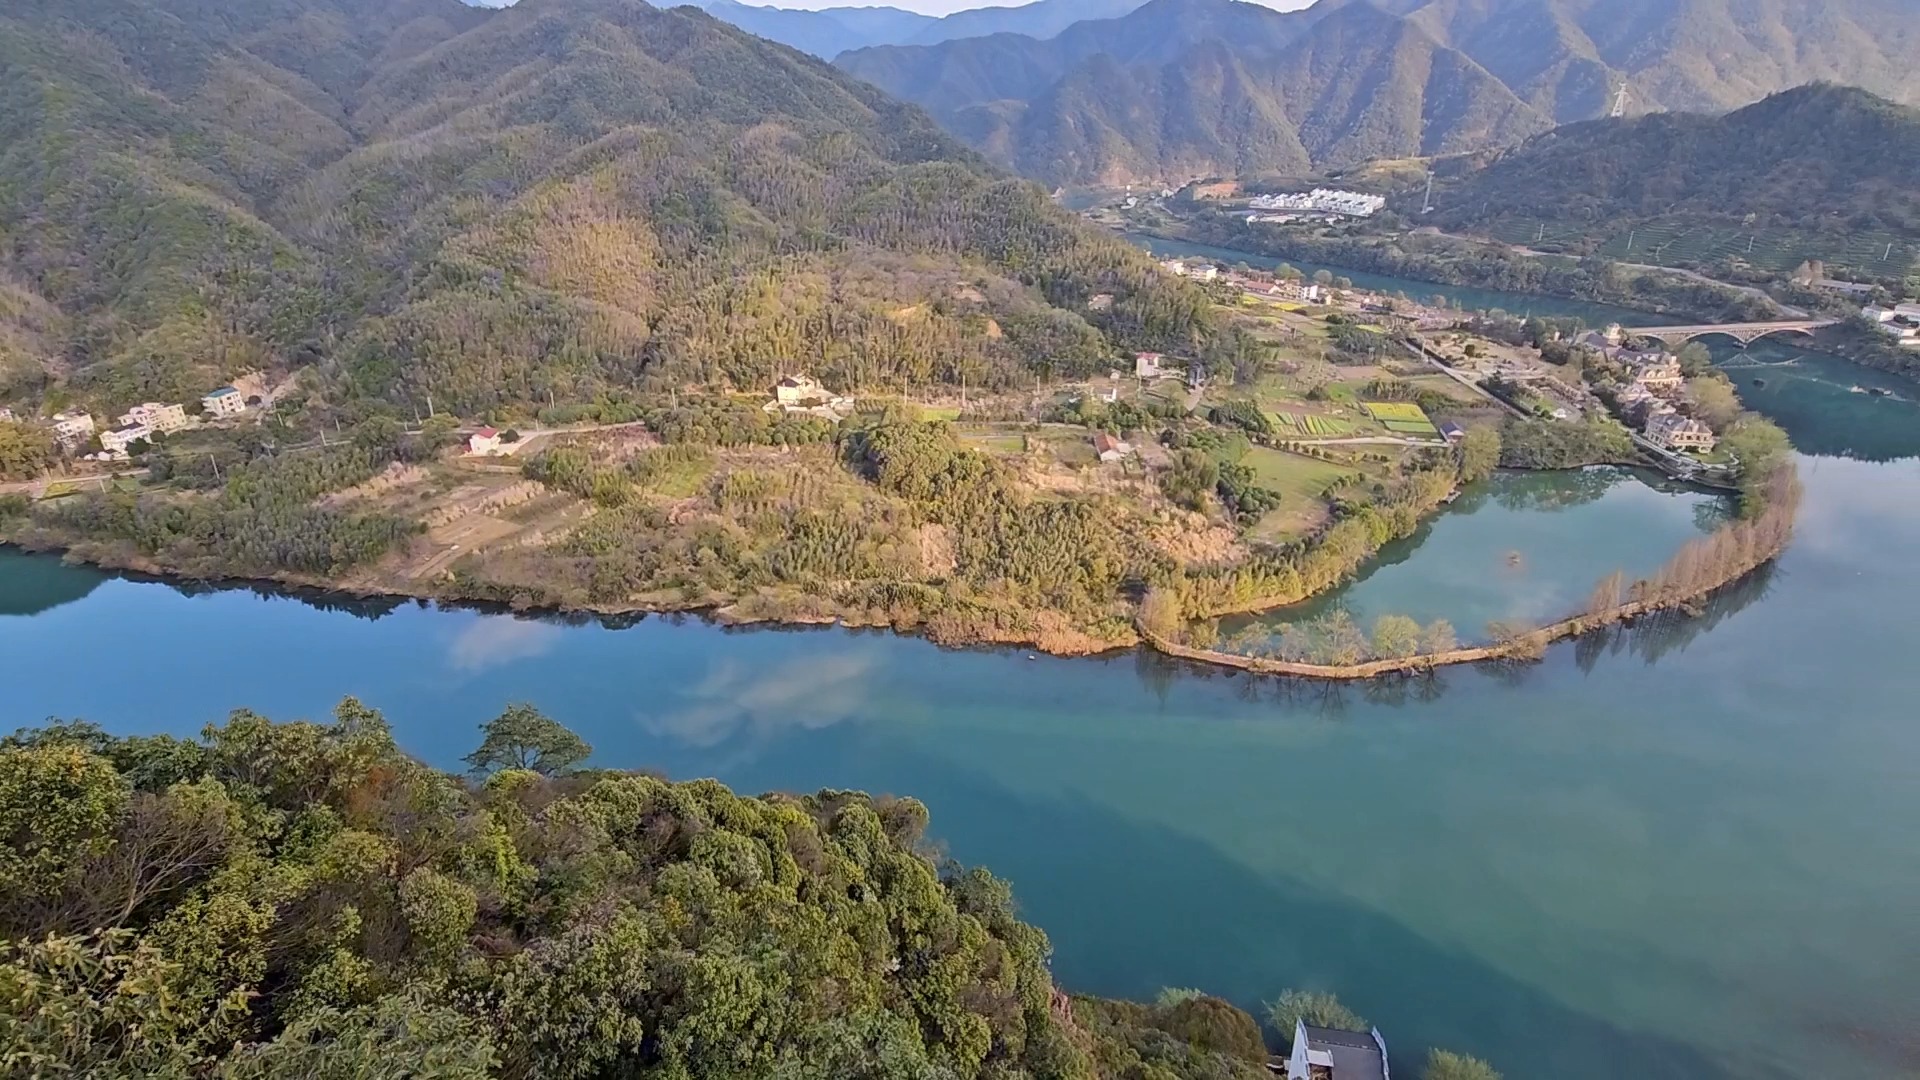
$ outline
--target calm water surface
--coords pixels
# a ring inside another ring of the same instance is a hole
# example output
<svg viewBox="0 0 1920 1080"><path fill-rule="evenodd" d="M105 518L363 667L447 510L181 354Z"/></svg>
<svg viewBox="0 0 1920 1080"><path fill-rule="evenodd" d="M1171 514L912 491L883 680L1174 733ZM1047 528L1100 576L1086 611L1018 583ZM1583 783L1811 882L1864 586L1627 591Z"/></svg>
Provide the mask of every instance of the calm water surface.
<svg viewBox="0 0 1920 1080"><path fill-rule="evenodd" d="M1010 877L1029 917L1051 933L1061 982L1093 992L1148 997L1164 985L1208 987L1250 1006L1286 986L1328 987L1383 1028L1410 1076L1429 1043L1480 1053L1517 1078L1885 1078L1920 1072L1920 863L1908 828L1920 817L1920 572L1920 405L1850 393L1856 377L1819 359L1799 390L1771 380L1762 398L1817 455L1802 463L1809 495L1797 543L1774 570L1719 599L1704 616L1558 647L1538 667L1454 670L1433 681L1332 688L1203 672L1132 654L1092 660L1029 659L1024 652L945 651L911 638L836 631L737 631L656 618L623 629L402 605L330 607L243 590L191 593L0 551L0 725L83 715L123 732L190 731L242 704L282 717L320 714L349 692L387 711L410 750L448 767L477 742L476 725L510 700L529 699L585 734L599 763L714 776L745 790L847 787L920 796L951 853ZM1591 480L1574 475L1465 503L1354 590L1400 579L1396 600L1432 595L1439 611L1505 571L1484 557L1492 538L1453 546L1491 521L1530 547L1529 570L1566 556L1583 593L1607 548L1628 562L1692 532L1702 505L1616 476L1591 500Z"/></svg>

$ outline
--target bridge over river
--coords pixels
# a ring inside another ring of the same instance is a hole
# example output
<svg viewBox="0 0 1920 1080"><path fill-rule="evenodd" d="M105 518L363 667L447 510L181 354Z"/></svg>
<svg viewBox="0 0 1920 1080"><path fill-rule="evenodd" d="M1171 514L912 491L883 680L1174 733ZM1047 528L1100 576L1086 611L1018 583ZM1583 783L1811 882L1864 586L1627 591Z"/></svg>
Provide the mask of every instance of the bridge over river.
<svg viewBox="0 0 1920 1080"><path fill-rule="evenodd" d="M1655 338L1670 346L1677 346L1695 338L1717 334L1729 336L1745 346L1760 338L1777 333L1796 333L1811 335L1813 331L1838 324L1838 319L1804 319L1759 322L1642 327L1631 327L1628 332L1633 336Z"/></svg>

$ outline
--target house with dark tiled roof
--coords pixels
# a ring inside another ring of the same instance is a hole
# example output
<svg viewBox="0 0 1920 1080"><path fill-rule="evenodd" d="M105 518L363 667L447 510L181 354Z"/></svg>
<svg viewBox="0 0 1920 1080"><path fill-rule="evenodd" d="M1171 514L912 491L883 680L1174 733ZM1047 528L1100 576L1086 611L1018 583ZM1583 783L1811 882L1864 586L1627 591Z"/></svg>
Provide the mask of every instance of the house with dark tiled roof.
<svg viewBox="0 0 1920 1080"><path fill-rule="evenodd" d="M1377 1028L1365 1033L1313 1026L1297 1020L1291 1051L1286 1068L1286 1080L1390 1080L1386 1046Z"/></svg>

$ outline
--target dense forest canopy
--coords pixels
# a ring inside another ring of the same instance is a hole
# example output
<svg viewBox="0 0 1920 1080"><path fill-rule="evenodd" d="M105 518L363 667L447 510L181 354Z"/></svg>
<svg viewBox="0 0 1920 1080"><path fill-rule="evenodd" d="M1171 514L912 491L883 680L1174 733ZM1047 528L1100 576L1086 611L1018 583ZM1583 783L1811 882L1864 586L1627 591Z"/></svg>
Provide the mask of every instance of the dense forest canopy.
<svg viewBox="0 0 1920 1080"><path fill-rule="evenodd" d="M490 15L449 0L281 0L267 5L228 0L35 0L0 10L0 392L14 403L81 401L110 412L141 400L189 401L245 369L308 366L316 373L302 403L323 417L445 408L469 414L647 385L760 385L788 369L808 369L841 390L950 381L1010 385L1053 370L1090 370L1120 347L1184 347L1212 333L1200 296L1155 272L1145 257L1050 206L1041 191L999 174L936 129L926 115L816 61L685 8L661 10L634 0L538 0Z"/></svg>
<svg viewBox="0 0 1920 1080"><path fill-rule="evenodd" d="M1436 196L1436 219L1446 225L1479 225L1509 217L1552 221L1558 230L1583 224L1614 231L1630 220L1718 220L1739 222L1752 231L1781 226L1849 232L1882 231L1911 242L1920 236L1920 112L1854 88L1825 84L1792 89L1726 115L1668 114L1569 125L1498 156L1482 168L1468 168Z"/></svg>
<svg viewBox="0 0 1920 1080"><path fill-rule="evenodd" d="M513 706L479 732L472 777L443 774L404 755L381 714L348 698L329 722L277 723L243 709L194 739L113 736L86 722L53 723L0 740L0 1066L8 1075L189 1078L343 1077L804 1078L923 1080L930 1077L1245 1080L1264 1075L1265 1045L1253 1019L1223 1001L1187 993L1150 1007L1066 997L1048 975L1046 936L1016 918L1009 888L986 872L935 861L922 841L928 814L919 802L843 792L744 798L712 780L675 783L647 774L573 769L589 748L530 706Z"/></svg>

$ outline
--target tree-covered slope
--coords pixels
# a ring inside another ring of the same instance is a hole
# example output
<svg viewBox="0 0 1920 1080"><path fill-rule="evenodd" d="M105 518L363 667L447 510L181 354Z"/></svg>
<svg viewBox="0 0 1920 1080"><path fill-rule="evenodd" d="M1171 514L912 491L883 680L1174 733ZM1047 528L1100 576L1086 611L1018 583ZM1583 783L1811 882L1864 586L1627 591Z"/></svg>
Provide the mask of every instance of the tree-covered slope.
<svg viewBox="0 0 1920 1080"><path fill-rule="evenodd" d="M1234 0L1156 0L1124 18L1080 24L1048 42L1007 36L951 42L931 48L868 49L840 57L842 68L928 107L950 127L996 160L1051 183L1181 182L1200 175L1303 171L1379 158L1451 152L1510 143L1549 127L1547 120L1471 59L1441 44L1414 23L1363 3L1285 14Z"/></svg>
<svg viewBox="0 0 1920 1080"><path fill-rule="evenodd" d="M1687 217L1738 221L1757 229L1778 226L1845 231L1880 231L1920 238L1920 110L1899 106L1854 88L1817 85L1784 92L1723 116L1674 113L1576 124L1555 130L1485 162L1460 163L1464 171L1436 199L1442 224L1474 225L1510 216L1579 224Z"/></svg>
<svg viewBox="0 0 1920 1080"><path fill-rule="evenodd" d="M1920 45L1920 9L1902 0L1633 0L1379 0L1385 6L1409 16L1495 73L1521 96L1563 123L1603 116L1618 85L1628 84L1631 112L1662 110L1718 111L1743 106L1769 94L1812 81L1829 80L1859 86L1898 101L1920 104L1920 74L1911 60Z"/></svg>
<svg viewBox="0 0 1920 1080"><path fill-rule="evenodd" d="M77 6L37 3L0 12L0 237L13 279L66 317L70 393L109 409L147 398L190 399L245 367L318 365L309 405L327 416L436 406L471 413L515 403L580 400L644 382L757 385L782 367L805 367L850 390L913 372L917 379L968 376L977 385L1025 378L1040 363L1089 363L1123 343L1190 340L1202 306L1126 246L1081 226L1027 185L1000 176L911 108L821 63L685 8L664 11L633 0L532 0L493 14L429 0L382 6L359 0L88 0ZM1112 308L1088 312L1093 293L1114 294Z"/></svg>
<svg viewBox="0 0 1920 1080"><path fill-rule="evenodd" d="M0 1042L10 1075L259 1079L271 1077L604 1078L901 1080L1138 1077L1245 1080L1264 1075L1264 1047L1253 1019L1217 999L1196 998L1156 1007L1069 999L1051 984L1046 936L1015 918L1010 890L987 873L936 862L922 841L928 814L918 802L842 792L745 798L710 780L676 783L637 773L574 771L591 748L531 708L516 705L485 727L471 780L430 769L399 752L384 718L349 698L328 723L277 723L241 710L195 739L110 736L85 723L55 724L0 741Z"/></svg>

